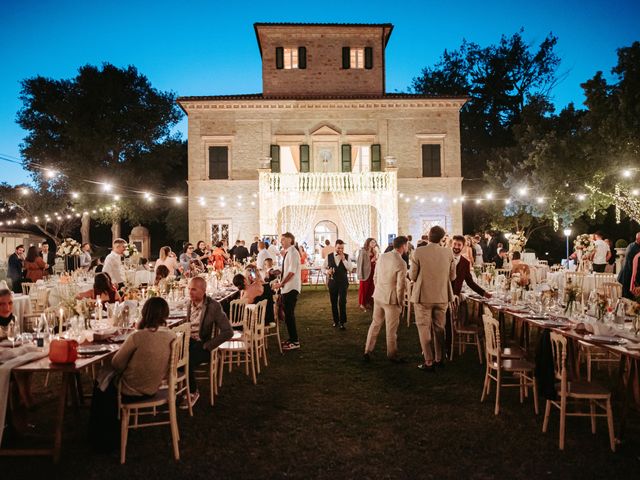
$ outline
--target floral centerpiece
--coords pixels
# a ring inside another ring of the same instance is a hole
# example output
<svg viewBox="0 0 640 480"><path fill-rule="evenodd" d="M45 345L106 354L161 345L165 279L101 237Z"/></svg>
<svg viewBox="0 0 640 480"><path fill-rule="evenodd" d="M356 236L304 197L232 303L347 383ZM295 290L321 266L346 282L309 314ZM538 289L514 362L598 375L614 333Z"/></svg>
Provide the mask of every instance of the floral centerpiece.
<svg viewBox="0 0 640 480"><path fill-rule="evenodd" d="M582 234L578 235L574 241L574 248L576 252L581 252L582 255L588 254L592 253L595 249L595 244L590 235L588 234Z"/></svg>
<svg viewBox="0 0 640 480"><path fill-rule="evenodd" d="M517 231L516 233L509 236L509 248L510 252L522 252L527 242L527 238L525 236L523 231Z"/></svg>
<svg viewBox="0 0 640 480"><path fill-rule="evenodd" d="M81 253L81 244L75 240L71 238L66 238L60 245L57 250L56 254L58 257L79 256Z"/></svg>
<svg viewBox="0 0 640 480"><path fill-rule="evenodd" d="M133 243L127 243L123 254L125 258L129 258L139 254L139 253L135 244Z"/></svg>

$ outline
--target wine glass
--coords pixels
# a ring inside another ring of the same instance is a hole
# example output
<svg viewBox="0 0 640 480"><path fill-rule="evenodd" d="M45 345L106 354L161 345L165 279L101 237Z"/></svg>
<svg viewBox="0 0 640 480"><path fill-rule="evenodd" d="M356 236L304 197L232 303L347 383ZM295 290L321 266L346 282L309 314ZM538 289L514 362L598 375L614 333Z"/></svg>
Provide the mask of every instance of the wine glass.
<svg viewBox="0 0 640 480"><path fill-rule="evenodd" d="M11 320L7 328L7 339L12 342L12 348L15 348L16 332L16 328L15 324L13 320Z"/></svg>

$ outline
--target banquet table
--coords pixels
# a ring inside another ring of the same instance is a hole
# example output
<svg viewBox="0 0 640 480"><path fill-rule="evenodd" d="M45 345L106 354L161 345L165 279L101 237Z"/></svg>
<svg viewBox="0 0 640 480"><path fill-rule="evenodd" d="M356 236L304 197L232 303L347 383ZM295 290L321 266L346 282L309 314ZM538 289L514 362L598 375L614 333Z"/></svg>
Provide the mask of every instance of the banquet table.
<svg viewBox="0 0 640 480"><path fill-rule="evenodd" d="M56 464L60 460L63 434L63 424L66 405L69 393L75 390L80 391L80 374L87 371L87 369L106 361L120 348L121 343L112 343L107 340L83 345L105 345L105 351L91 356L81 356L72 364L54 364L45 356L36 360L12 368L11 373L34 373L39 372L49 374L60 374L62 379L55 412L53 439L53 445L49 448L0 448L0 456L51 456ZM170 301L170 315L167 321L167 327L173 328L187 321L186 312L187 298L183 298L177 301ZM228 313L230 301L238 296L239 292L236 287L224 287L217 291L210 293L211 297L222 304L223 309ZM115 331L113 335L122 337L118 340L123 342L124 338Z"/></svg>
<svg viewBox="0 0 640 480"><path fill-rule="evenodd" d="M489 309L501 322L501 329L506 316L525 325L553 331L562 335L576 342L580 341L588 344L620 355L619 375L618 388L623 398L623 410L617 435L618 440L622 438L629 409L632 404L640 410L640 338L634 334L627 328L617 329L589 320L588 324L596 334L618 338L619 342L602 342L594 339L590 333L576 328L580 321L576 319L566 319L560 315L556 318L532 313L529 309L523 310L521 306L514 306L495 299L486 299L470 293L464 293L462 301L470 301L480 305L480 316L484 307ZM579 365L573 365L568 367L579 374ZM527 337L523 328L523 337Z"/></svg>

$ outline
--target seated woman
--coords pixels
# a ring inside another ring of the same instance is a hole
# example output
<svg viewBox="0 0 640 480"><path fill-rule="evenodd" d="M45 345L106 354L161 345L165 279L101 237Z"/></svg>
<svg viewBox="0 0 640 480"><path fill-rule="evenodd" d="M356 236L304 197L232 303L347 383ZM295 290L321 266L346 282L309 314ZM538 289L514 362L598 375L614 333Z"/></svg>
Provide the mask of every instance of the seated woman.
<svg viewBox="0 0 640 480"><path fill-rule="evenodd" d="M24 267L26 271L25 277L31 282L35 282L43 278L45 271L48 267L44 260L38 255L38 251L36 246L31 246L28 250L24 263Z"/></svg>
<svg viewBox="0 0 640 480"><path fill-rule="evenodd" d="M88 291L79 293L76 298L80 299L85 298L99 299L103 304L121 302L122 300L115 286L114 286L108 273L104 272L100 272L95 275L93 289Z"/></svg>
<svg viewBox="0 0 640 480"><path fill-rule="evenodd" d="M256 299L262 296L264 292L263 282L262 279L255 269L248 269L246 278L245 275L240 273L235 275L233 279L233 283L241 292L240 300L244 303L250 304L257 303Z"/></svg>
<svg viewBox="0 0 640 480"><path fill-rule="evenodd" d="M250 266L246 270L246 277L242 274L238 274L234 276L233 283L241 292L241 300L246 303L251 304L255 304L263 300L267 299L267 308L265 316L265 326L275 322L274 317L274 312L273 291L269 283L263 280L259 272L255 268Z"/></svg>
<svg viewBox="0 0 640 480"><path fill-rule="evenodd" d="M531 271L529 266L521 260L521 256L520 252L515 251L512 255L512 263L511 275L519 274L520 278L519 283L520 286L529 286L531 283Z"/></svg>
<svg viewBox="0 0 640 480"><path fill-rule="evenodd" d="M170 273L168 267L164 265L159 265L156 269L155 273L154 286L159 286L161 282L169 277Z"/></svg>
<svg viewBox="0 0 640 480"><path fill-rule="evenodd" d="M155 264L156 269L161 265L165 265L169 270L170 274L175 275L179 270L180 272L182 268L179 264L174 253L169 246L165 246L160 248L159 254L159 258Z"/></svg>
<svg viewBox="0 0 640 480"><path fill-rule="evenodd" d="M172 342L176 340L176 335L166 328L166 321L170 312L167 302L161 297L152 297L145 302L141 315L141 319L138 325L138 330L129 336L113 358L111 363L113 368L120 374L123 400L150 397L157 393L162 382L166 376Z"/></svg>

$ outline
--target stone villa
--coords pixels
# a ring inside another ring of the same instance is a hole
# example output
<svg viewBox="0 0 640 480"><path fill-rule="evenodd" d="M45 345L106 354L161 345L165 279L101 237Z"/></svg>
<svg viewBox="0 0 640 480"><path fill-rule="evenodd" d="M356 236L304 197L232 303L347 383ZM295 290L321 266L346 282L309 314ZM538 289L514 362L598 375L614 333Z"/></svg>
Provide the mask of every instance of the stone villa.
<svg viewBox="0 0 640 480"><path fill-rule="evenodd" d="M369 235L385 246L392 235L407 234L418 236L437 223L451 232L462 232L461 184L459 112L466 98L447 98L385 92L385 49L394 26L390 24L323 24L255 23L255 31L262 60L263 93L254 94L180 97L178 103L188 116L189 240L251 240L255 235L272 236L290 229L300 241L314 246L325 239L343 238L351 252Z"/></svg>

